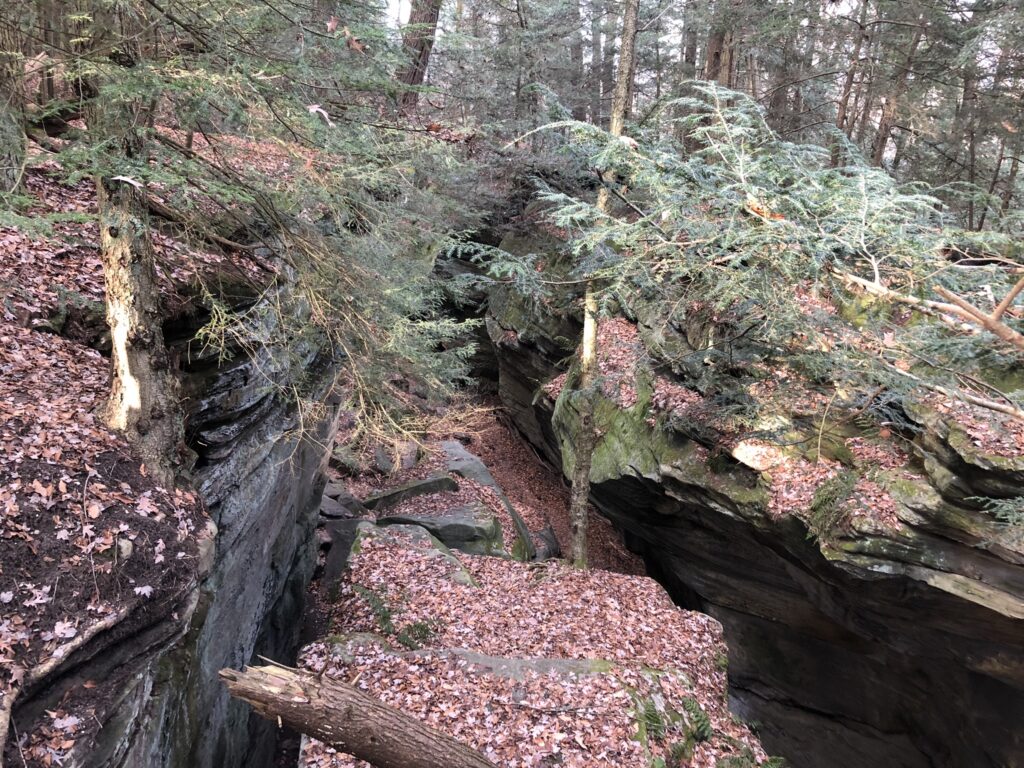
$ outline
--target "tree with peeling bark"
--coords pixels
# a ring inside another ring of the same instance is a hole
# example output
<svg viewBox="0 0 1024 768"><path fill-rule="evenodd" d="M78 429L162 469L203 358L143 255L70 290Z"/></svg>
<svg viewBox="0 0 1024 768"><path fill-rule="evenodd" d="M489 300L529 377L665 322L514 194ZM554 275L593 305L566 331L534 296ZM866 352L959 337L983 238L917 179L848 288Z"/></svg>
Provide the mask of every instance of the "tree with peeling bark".
<svg viewBox="0 0 1024 768"><path fill-rule="evenodd" d="M477 751L417 719L379 701L352 685L279 666L246 667L241 671L226 669L219 672L231 695L250 704L258 714L323 742L379 768L497 768L494 764Z"/></svg>
<svg viewBox="0 0 1024 768"><path fill-rule="evenodd" d="M584 325L580 353L578 388L580 394L579 403L579 426L574 448L575 463L573 470L569 512L572 537L570 559L576 568L587 568L587 532L591 466L598 437L594 428L594 390L597 378L598 286L591 280L586 283L584 298ZM639 15L639 0L627 0L624 11L620 53L615 89L613 94L609 132L616 139L623 135L630 97ZM614 182L614 170L608 169L602 173L596 208L605 216L611 216L611 196L610 187Z"/></svg>
<svg viewBox="0 0 1024 768"><path fill-rule="evenodd" d="M86 111L86 122L94 141L102 147L95 179L101 256L105 280L106 315L111 335L111 392L104 415L108 425L124 434L157 481L171 488L175 482L176 462L183 437L183 415L163 333L164 315L150 230L147 194L141 181L118 171L147 166L147 148L142 132L149 115L140 94L113 89L99 77L83 81L83 89L90 97ZM105 55L113 66L131 69L142 65L141 37L146 24L130 8L99 5L94 10L88 56Z"/></svg>

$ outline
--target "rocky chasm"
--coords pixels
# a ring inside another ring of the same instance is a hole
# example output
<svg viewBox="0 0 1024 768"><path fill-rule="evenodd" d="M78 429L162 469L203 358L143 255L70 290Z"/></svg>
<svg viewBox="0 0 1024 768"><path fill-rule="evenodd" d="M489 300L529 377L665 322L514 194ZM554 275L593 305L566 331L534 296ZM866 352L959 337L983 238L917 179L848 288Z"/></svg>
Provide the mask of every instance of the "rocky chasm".
<svg viewBox="0 0 1024 768"><path fill-rule="evenodd" d="M1016 726L1024 715L1024 533L979 510L972 497L1017 495L1024 486L1024 459L1010 427L994 450L972 437L969 416L923 405L912 412L916 428L894 448L895 438L866 440L855 430L830 436L821 449L821 465L793 455L790 471L710 451L700 427L715 421L685 377L666 363L666 350L693 353L702 330L665 323L654 306L629 321L620 320L620 337L603 340L606 350L633 345L638 364L609 363L595 415L600 436L591 476L593 504L612 522L680 605L704 611L723 622L730 651L730 684L735 712L756 725L767 749L802 767L1024 766L1024 732ZM485 369L517 427L548 461L569 477L577 415L573 395L562 387L568 340L578 337L579 322L569 296L552 302L539 314L509 288L499 285L482 300L494 359ZM877 504L839 525L801 510L786 491L822 467L845 476ZM536 231L508 234L501 246L515 253L540 253L557 262L559 242ZM799 431L802 416L799 406L776 415Z"/></svg>

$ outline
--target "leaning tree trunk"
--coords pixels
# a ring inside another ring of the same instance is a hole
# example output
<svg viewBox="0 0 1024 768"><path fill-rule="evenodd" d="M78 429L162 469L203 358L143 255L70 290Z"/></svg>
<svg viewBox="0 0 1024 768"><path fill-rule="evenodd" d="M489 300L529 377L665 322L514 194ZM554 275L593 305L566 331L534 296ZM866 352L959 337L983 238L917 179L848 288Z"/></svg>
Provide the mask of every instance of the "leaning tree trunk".
<svg viewBox="0 0 1024 768"><path fill-rule="evenodd" d="M414 718L375 699L354 686L281 667L255 667L237 671L226 668L219 673L231 695L249 703L258 714L323 742L380 768L495 768L494 764L472 748Z"/></svg>
<svg viewBox="0 0 1024 768"><path fill-rule="evenodd" d="M592 280L586 284L584 303L584 322L579 381L579 427L577 431L570 503L571 545L571 561L576 568L587 568L587 524L590 483L589 476L598 437L594 427L594 387L597 371L597 334L598 328L596 286ZM635 46L638 28L639 0L627 0L624 12L618 72L613 96L610 120L610 133L614 136L622 136L632 90L630 81L634 71ZM597 202L598 208L604 213L610 212L610 197L609 186L613 181L614 173L609 170L603 174Z"/></svg>
<svg viewBox="0 0 1024 768"><path fill-rule="evenodd" d="M399 110L407 114L416 108L419 96L417 89L424 82L435 37L442 0L413 0L409 21L403 35L403 47L409 61L396 75L397 81L409 87L399 95Z"/></svg>
<svg viewBox="0 0 1024 768"><path fill-rule="evenodd" d="M0 198L16 192L20 186L24 167L25 157L23 73L24 69L21 32L20 28L26 8L24 3L7 1L0 15Z"/></svg>
<svg viewBox="0 0 1024 768"><path fill-rule="evenodd" d="M162 331L163 314L149 225L147 196L141 182L114 170L146 167L146 144L137 126L145 123L141 103L129 96L113 95L91 100L86 111L89 129L107 148L103 161L108 166L96 177L101 258L104 271L107 319L112 338L112 385L104 419L109 426L124 433L155 480L172 487L183 431L183 419L177 395L177 382L172 371ZM93 46L106 45L109 29L132 30L132 18L97 18ZM117 41L129 67L135 64L140 56L138 36L127 36Z"/></svg>

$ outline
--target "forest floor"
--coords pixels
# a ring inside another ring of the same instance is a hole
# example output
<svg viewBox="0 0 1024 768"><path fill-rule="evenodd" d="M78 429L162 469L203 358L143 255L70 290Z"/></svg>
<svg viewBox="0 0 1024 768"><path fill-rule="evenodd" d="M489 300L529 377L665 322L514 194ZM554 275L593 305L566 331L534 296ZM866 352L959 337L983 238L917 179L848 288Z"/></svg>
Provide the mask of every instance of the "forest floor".
<svg viewBox="0 0 1024 768"><path fill-rule="evenodd" d="M644 575L643 563L626 549L615 529L592 509L589 548L591 571L577 571L558 559L535 563L452 552L454 560L442 559L397 535L363 540L340 585L314 584L310 593L324 639L306 645L299 659L304 668L355 684L377 697L477 748L499 766L647 767L675 763L711 767L729 755L753 766L767 760L754 735L730 715L727 705L726 651L720 624L706 615L677 609L661 587ZM419 462L388 476L368 469L354 477L332 476L360 498L442 472L440 442L456 438L481 460L533 533L550 525L564 550L569 544L568 490L559 472L545 464L503 419L497 403L486 401L440 423ZM314 741L307 741L300 757L304 768L349 768L367 765ZM486 503L478 485L461 482L459 491L421 496L406 502L412 512L427 513L429 505L449 506L475 496ZM708 730L693 736L705 717ZM585 671L590 663L602 673Z"/></svg>

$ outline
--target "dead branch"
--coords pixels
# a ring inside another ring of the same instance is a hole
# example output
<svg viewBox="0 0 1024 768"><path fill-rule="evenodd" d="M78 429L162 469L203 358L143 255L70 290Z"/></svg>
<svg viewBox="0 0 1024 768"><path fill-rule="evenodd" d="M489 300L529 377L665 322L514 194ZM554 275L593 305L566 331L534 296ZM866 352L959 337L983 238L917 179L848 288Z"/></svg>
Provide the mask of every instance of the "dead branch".
<svg viewBox="0 0 1024 768"><path fill-rule="evenodd" d="M834 275L848 288L855 286L870 294L913 307L935 317L956 330L963 331L973 331L979 328L986 330L1017 349L1024 351L1024 335L1009 326L1001 318L1015 299L1024 289L1023 277L991 313L986 313L972 305L961 297L940 286L935 289L947 302L937 302L893 291L879 283L861 278L848 273L835 271ZM954 317L967 322L958 323Z"/></svg>
<svg viewBox="0 0 1024 768"><path fill-rule="evenodd" d="M477 751L413 717L383 703L352 685L275 665L260 667L246 667L242 672L226 668L219 673L231 695L250 704L257 713L268 719L274 720L381 768L497 768Z"/></svg>

